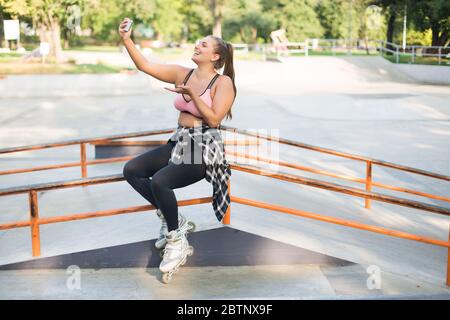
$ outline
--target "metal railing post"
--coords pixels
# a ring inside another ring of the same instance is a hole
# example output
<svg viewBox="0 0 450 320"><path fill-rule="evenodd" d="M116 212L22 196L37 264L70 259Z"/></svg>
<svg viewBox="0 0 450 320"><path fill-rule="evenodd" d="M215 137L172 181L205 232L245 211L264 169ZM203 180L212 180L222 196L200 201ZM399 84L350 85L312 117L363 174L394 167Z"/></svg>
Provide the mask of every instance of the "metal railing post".
<svg viewBox="0 0 450 320"><path fill-rule="evenodd" d="M369 161L367 161L366 164L366 191L370 192L371 191L372 183L372 163ZM370 209L371 207L371 200L367 198L365 200L365 208Z"/></svg>
<svg viewBox="0 0 450 320"><path fill-rule="evenodd" d="M40 239L39 220L39 216L37 198L37 194L35 190L29 192L30 215L30 227L31 231L32 249L32 253L33 257L40 256Z"/></svg>
<svg viewBox="0 0 450 320"><path fill-rule="evenodd" d="M398 65L399 61L399 48L400 47L396 46L396 62Z"/></svg>
<svg viewBox="0 0 450 320"><path fill-rule="evenodd" d="M412 46L412 62L414 65L415 61L415 46Z"/></svg>
<svg viewBox="0 0 450 320"><path fill-rule="evenodd" d="M438 63L440 66L441 62L441 47L439 47L438 50Z"/></svg>
<svg viewBox="0 0 450 320"><path fill-rule="evenodd" d="M81 170L82 178L86 178L87 177L87 173L86 156L86 145L85 143L81 143L80 146L81 165Z"/></svg>
<svg viewBox="0 0 450 320"><path fill-rule="evenodd" d="M309 56L309 51L308 53L309 47L308 49L309 45L309 41L307 38L305 41L305 56Z"/></svg>
<svg viewBox="0 0 450 320"><path fill-rule="evenodd" d="M223 218L223 224L225 225L229 225L230 223L230 212L231 202L230 200L230 205L229 205L225 214ZM230 179L228 182L228 193L230 196L231 198L230 189Z"/></svg>

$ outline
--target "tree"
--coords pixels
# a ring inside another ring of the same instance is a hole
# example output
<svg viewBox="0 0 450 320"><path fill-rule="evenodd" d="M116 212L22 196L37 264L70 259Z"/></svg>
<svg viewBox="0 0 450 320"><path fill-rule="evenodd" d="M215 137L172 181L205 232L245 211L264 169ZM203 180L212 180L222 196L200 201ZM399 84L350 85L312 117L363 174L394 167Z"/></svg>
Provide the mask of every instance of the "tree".
<svg viewBox="0 0 450 320"><path fill-rule="evenodd" d="M18 19L23 16L27 15L28 11L27 4L25 0L0 0L0 21L3 21L5 19ZM0 44L4 33L3 24L1 22L0 30L1 34L0 35ZM8 41L5 40L6 45L8 48ZM19 43L16 44L19 45Z"/></svg>
<svg viewBox="0 0 450 320"><path fill-rule="evenodd" d="M183 6L183 0L173 0L169 1L165 0L156 0L156 10L154 15L151 20L152 20L152 25L156 32L157 38L159 40L179 40L181 37L184 23L183 22L183 17L180 11Z"/></svg>
<svg viewBox="0 0 450 320"><path fill-rule="evenodd" d="M49 56L53 58L57 61L61 60L61 54L62 50L61 45L61 26L68 7L72 5L84 2L84 0L0 0L1 4L5 11L16 17L27 16L32 18L34 28L38 31L41 42L48 42L50 45L50 51Z"/></svg>
<svg viewBox="0 0 450 320"><path fill-rule="evenodd" d="M419 31L425 31L428 29L432 29L432 46L448 46L450 41L449 35L450 29L450 2L447 0L430 0L426 1L409 1L406 3L410 6L411 18Z"/></svg>
<svg viewBox="0 0 450 320"><path fill-rule="evenodd" d="M82 24L84 28L89 28L92 30L93 36L102 40L114 41L119 39L118 32L117 31L119 23L126 17L132 18L135 26L140 23L149 24L155 17L158 10L156 0L135 0L131 1L113 0L87 0L86 6L83 9L83 17Z"/></svg>
<svg viewBox="0 0 450 320"><path fill-rule="evenodd" d="M213 19L213 24L212 33L213 35L218 37L222 37L222 29L223 15L225 7L228 3L228 0L206 0L206 2L210 9Z"/></svg>
<svg viewBox="0 0 450 320"><path fill-rule="evenodd" d="M367 0L321 0L316 7L316 11L321 24L324 29L324 37L336 39L348 38L357 39L364 33L366 12L367 4Z"/></svg>
<svg viewBox="0 0 450 320"><path fill-rule="evenodd" d="M450 20L450 2L447 0L429 0L425 1L399 0L374 0L369 3L381 6L385 11L388 18L387 27L387 41L393 42L395 24L395 20L399 12L403 13L406 4L407 10L407 14L410 18L410 26L412 25L420 31L432 30L432 46L446 46L449 44Z"/></svg>
<svg viewBox="0 0 450 320"><path fill-rule="evenodd" d="M373 0L368 3L372 5L377 5L382 8L387 19L386 40L389 42L393 43L394 34L395 28L395 23L398 13L399 12L403 12L405 0ZM392 50L394 49L390 44L386 46Z"/></svg>
<svg viewBox="0 0 450 320"><path fill-rule="evenodd" d="M186 0L183 6L181 7L180 12L183 17L184 26L183 27L183 41L191 41L193 42L199 38L203 37L206 34L210 34L213 21L209 7L205 5L205 0Z"/></svg>
<svg viewBox="0 0 450 320"><path fill-rule="evenodd" d="M282 27L286 28L287 38L292 41L299 41L308 38L318 38L322 37L324 32L314 8L318 1L306 0L280 0L281 9L278 14L275 14L281 26Z"/></svg>
<svg viewBox="0 0 450 320"><path fill-rule="evenodd" d="M240 42L256 44L258 36L258 32L271 31L268 27L270 24L265 14L262 10L261 4L259 0L250 1L242 0L236 0L231 3L224 22L225 38L230 39L235 39Z"/></svg>
<svg viewBox="0 0 450 320"><path fill-rule="evenodd" d="M324 0L319 3L316 8L317 14L321 24L324 29L324 37L327 38L338 39L347 38L348 34L348 0Z"/></svg>

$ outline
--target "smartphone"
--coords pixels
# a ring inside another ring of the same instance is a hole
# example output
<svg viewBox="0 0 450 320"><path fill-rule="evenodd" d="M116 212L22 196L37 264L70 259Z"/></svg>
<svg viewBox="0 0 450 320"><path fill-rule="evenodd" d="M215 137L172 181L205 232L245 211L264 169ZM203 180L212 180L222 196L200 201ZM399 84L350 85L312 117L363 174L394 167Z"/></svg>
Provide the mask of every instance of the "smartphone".
<svg viewBox="0 0 450 320"><path fill-rule="evenodd" d="M133 24L133 21L131 20L129 20L124 29L125 32L128 32Z"/></svg>

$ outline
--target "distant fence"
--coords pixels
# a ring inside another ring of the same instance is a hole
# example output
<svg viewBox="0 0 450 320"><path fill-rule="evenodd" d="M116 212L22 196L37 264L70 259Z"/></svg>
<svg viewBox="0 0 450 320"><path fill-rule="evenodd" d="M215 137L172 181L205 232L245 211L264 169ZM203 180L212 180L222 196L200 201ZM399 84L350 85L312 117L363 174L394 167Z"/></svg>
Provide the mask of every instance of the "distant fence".
<svg viewBox="0 0 450 320"><path fill-rule="evenodd" d="M384 56L388 53L394 57L393 62L398 63L402 62L417 63L422 59L429 57L434 59L438 65L445 64L450 65L450 47L434 46L419 46L411 45L403 47L394 43L389 42L385 41L380 41L382 42L380 55Z"/></svg>
<svg viewBox="0 0 450 320"><path fill-rule="evenodd" d="M408 45L404 48L400 45L382 40L358 39L307 39L301 42L292 42L261 44L232 43L236 53L260 52L266 57L275 57L290 56L294 54L301 54L308 57L312 52L325 52L333 56L339 54L345 53L351 55L356 53L363 54L378 54L390 60L395 63L427 64L450 65L450 47L436 46L428 46Z"/></svg>

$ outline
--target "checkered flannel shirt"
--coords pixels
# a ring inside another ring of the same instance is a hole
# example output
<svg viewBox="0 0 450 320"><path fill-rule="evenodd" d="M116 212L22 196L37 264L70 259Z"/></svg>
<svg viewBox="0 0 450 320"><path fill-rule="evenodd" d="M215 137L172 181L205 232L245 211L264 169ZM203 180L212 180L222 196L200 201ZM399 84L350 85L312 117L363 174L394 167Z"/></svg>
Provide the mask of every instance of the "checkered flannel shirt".
<svg viewBox="0 0 450 320"><path fill-rule="evenodd" d="M226 161L223 141L219 126L218 128L212 128L204 124L203 125L190 128L188 127L178 126L176 132L171 136L167 142L172 141L177 142L172 151L170 161L175 164L181 163L185 160L180 159L185 155L190 154L191 150L191 143L195 143L201 147L203 159L206 165L206 180L211 183L213 187L212 204L215 215L220 222L222 220L230 203L230 197L228 191L228 183L231 176L230 164ZM197 163L196 158L193 163Z"/></svg>

